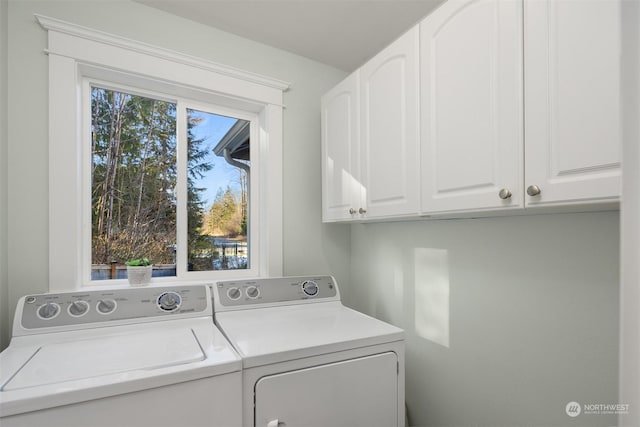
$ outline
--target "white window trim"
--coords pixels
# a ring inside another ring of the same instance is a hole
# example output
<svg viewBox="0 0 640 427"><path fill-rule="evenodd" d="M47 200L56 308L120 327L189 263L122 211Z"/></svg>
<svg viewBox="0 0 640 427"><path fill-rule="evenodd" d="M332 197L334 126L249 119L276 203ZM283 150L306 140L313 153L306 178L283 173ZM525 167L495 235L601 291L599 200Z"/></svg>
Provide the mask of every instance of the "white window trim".
<svg viewBox="0 0 640 427"><path fill-rule="evenodd" d="M282 144L283 92L290 87L288 83L222 65L172 51L36 14L37 21L48 33L49 77L49 292L79 289L89 283L83 272L86 250L83 238L88 240L83 223L88 219L83 214L82 115L81 106L83 80L88 77L109 80L116 77L121 83L139 87L141 81L146 89L159 91L181 97L254 113L257 117L256 143L261 161L258 180L258 193L269 197L260 197L257 206L259 226L258 248L252 248L260 253L258 277L282 276ZM228 277L246 277L247 271L230 271ZM206 279L206 274L192 277Z"/></svg>

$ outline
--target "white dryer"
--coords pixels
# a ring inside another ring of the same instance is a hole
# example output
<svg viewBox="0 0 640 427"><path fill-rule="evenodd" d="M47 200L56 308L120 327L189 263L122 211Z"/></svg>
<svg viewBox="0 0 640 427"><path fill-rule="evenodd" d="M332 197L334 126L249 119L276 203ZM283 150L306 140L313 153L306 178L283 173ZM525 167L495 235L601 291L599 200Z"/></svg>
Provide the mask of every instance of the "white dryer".
<svg viewBox="0 0 640 427"><path fill-rule="evenodd" d="M403 330L343 306L337 284L331 276L316 277L296 277L242 281L223 281L214 285L214 318L216 323L241 356L243 361L243 422L245 427L377 427L404 426L404 343Z"/></svg>
<svg viewBox="0 0 640 427"><path fill-rule="evenodd" d="M139 288L30 295L20 299L15 316L12 339L8 348L0 354L0 423L3 427L36 426L92 427L97 426L141 427L146 426L241 426L241 359L213 323L210 288L203 285Z"/></svg>

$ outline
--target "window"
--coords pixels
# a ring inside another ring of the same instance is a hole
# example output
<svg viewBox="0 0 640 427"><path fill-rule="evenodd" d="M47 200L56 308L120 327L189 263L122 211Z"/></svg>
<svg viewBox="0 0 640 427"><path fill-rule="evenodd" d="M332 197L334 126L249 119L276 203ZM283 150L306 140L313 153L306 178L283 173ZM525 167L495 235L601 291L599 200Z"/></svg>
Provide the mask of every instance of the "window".
<svg viewBox="0 0 640 427"><path fill-rule="evenodd" d="M168 101L105 88L90 82L91 160L91 281L126 278L125 260L147 257L154 263L153 277L170 277L176 275L177 252L186 251L186 271L203 271L245 269L250 268L251 259L248 232L250 225L248 192L250 175L250 121L212 113L215 108L211 106L208 111L185 107L190 103L180 100ZM186 247L177 245L177 206L185 206L187 223ZM180 198L176 191L179 175L185 175L186 190ZM186 164L177 163L180 145L186 146ZM177 135L177 117L185 121L186 135Z"/></svg>
<svg viewBox="0 0 640 427"><path fill-rule="evenodd" d="M50 110L50 291L75 289L92 284L125 284L118 267L126 258L149 255L157 266L153 282L277 276L282 274L282 172L281 168L282 92L288 88L287 83L123 39L37 15L38 22L49 32Z"/></svg>

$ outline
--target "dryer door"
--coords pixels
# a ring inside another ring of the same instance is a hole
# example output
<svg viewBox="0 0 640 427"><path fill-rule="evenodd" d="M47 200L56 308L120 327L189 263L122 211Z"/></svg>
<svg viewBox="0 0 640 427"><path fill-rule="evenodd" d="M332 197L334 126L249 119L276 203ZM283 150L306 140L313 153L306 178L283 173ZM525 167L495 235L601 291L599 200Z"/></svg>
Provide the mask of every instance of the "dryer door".
<svg viewBox="0 0 640 427"><path fill-rule="evenodd" d="M392 352L380 354L323 365L264 377L257 381L255 388L255 426L264 427L311 427L315 426L350 427L383 427L396 426L398 422L398 356Z"/></svg>

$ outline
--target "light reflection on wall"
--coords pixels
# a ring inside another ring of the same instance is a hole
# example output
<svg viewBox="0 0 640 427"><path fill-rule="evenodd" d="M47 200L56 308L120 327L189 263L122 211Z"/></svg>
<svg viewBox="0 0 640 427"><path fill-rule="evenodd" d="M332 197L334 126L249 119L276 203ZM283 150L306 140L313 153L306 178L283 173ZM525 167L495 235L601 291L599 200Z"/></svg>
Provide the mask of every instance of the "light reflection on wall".
<svg viewBox="0 0 640 427"><path fill-rule="evenodd" d="M402 303L404 300L404 277L402 267L398 264L394 271L394 295L395 301Z"/></svg>
<svg viewBox="0 0 640 427"><path fill-rule="evenodd" d="M449 298L450 294L448 250L428 248L414 248L415 274L415 331L421 337L448 348L450 344L449 323Z"/></svg>

